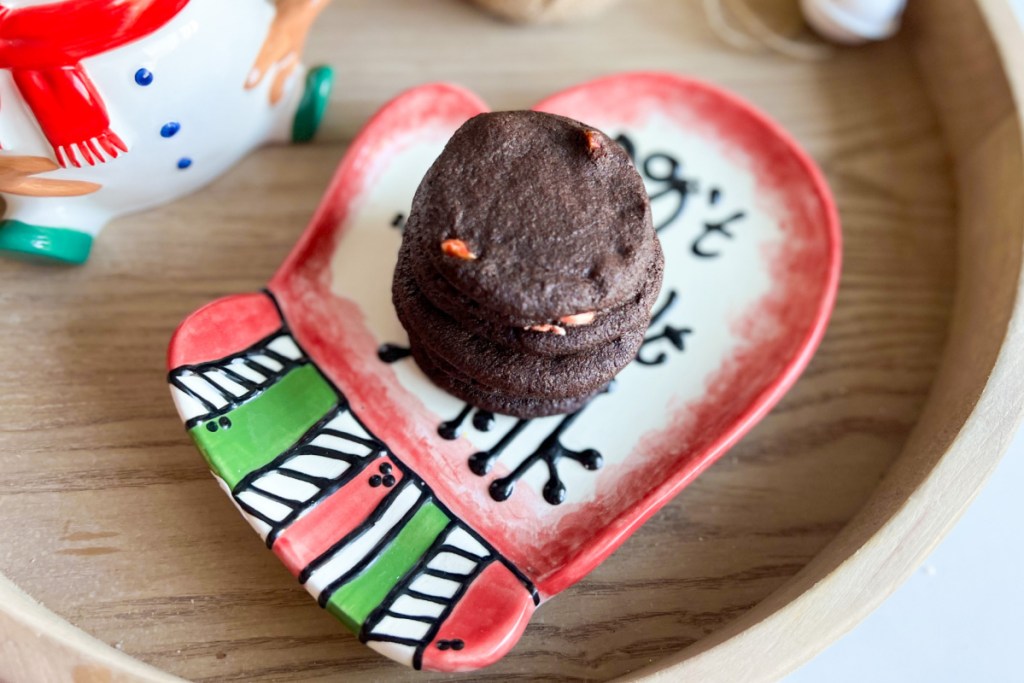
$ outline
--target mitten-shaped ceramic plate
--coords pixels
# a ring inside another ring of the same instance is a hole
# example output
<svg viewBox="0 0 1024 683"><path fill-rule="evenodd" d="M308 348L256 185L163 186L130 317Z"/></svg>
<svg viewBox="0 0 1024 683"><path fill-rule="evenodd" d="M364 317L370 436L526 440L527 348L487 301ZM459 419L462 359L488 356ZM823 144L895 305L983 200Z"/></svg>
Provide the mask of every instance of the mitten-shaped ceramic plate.
<svg viewBox="0 0 1024 683"><path fill-rule="evenodd" d="M443 671L467 670L493 663L513 647L537 606L582 578L639 526L751 428L796 380L822 336L836 291L840 253L839 227L832 199L817 169L780 129L746 104L708 85L665 74L629 74L595 81L554 96L536 107L598 126L627 148L649 187L657 230L666 254L665 282L643 349L606 392L576 414L527 421L480 411L433 387L408 355L407 338L391 306L391 281L405 215L419 181L457 127L486 106L471 94L450 85L427 85L402 94L374 117L349 149L309 229L264 291L221 299L189 316L172 339L169 356L171 393L187 428L219 481L247 520L314 598L376 651L410 666Z"/></svg>

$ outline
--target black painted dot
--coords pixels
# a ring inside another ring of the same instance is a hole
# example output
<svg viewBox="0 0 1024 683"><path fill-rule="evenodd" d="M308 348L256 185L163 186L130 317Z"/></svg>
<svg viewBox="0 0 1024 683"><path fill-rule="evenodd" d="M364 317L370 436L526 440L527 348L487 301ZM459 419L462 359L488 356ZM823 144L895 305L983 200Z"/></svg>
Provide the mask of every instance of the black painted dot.
<svg viewBox="0 0 1024 683"><path fill-rule="evenodd" d="M392 474L384 476L382 481L385 487L389 488L395 485L396 479Z"/></svg>
<svg viewBox="0 0 1024 683"><path fill-rule="evenodd" d="M181 128L180 122L172 121L163 125L159 134L164 138L170 138L177 134Z"/></svg>
<svg viewBox="0 0 1024 683"><path fill-rule="evenodd" d="M449 645L448 641L442 640L437 642L437 648L440 650L445 651L449 649Z"/></svg>
<svg viewBox="0 0 1024 683"><path fill-rule="evenodd" d="M494 414L488 411L482 411L478 410L475 414L472 421L474 426L478 431L487 432L493 428L495 422L495 418Z"/></svg>
<svg viewBox="0 0 1024 683"><path fill-rule="evenodd" d="M465 648L465 644L460 638L455 640L451 641L450 645L452 650L459 651Z"/></svg>
<svg viewBox="0 0 1024 683"><path fill-rule="evenodd" d="M369 480L370 486L375 488L381 486L382 482L381 476L377 475L373 475Z"/></svg>
<svg viewBox="0 0 1024 683"><path fill-rule="evenodd" d="M141 86L148 86L153 82L154 78L152 72L145 68L139 68L134 75L134 79L137 84Z"/></svg>
<svg viewBox="0 0 1024 683"><path fill-rule="evenodd" d="M384 462L380 465L379 470L382 474L390 474L392 471L392 464Z"/></svg>
<svg viewBox="0 0 1024 683"><path fill-rule="evenodd" d="M192 159L188 157L182 157L177 163L178 169L183 170L188 169L193 163Z"/></svg>
<svg viewBox="0 0 1024 683"><path fill-rule="evenodd" d="M232 423L230 419L225 416L220 418L219 423L220 427L224 429L229 429L232 427Z"/></svg>
<svg viewBox="0 0 1024 683"><path fill-rule="evenodd" d="M212 421L211 421L206 424L206 429L212 433L217 432L219 428L216 422Z"/></svg>

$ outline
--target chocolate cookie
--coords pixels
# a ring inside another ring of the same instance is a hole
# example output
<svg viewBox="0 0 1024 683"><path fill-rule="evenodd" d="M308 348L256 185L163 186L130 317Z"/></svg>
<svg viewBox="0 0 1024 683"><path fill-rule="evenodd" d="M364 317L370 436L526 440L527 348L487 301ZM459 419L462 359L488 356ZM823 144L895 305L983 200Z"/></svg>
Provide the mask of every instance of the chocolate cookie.
<svg viewBox="0 0 1024 683"><path fill-rule="evenodd" d="M557 320L547 321L560 327L565 333L540 332L521 325L510 324L506 321L488 318L489 312L451 286L440 273L433 269L427 259L409 259L410 269L423 295L440 310L453 318L469 330L510 349L546 356L563 356L591 350L647 325L662 284L664 260L658 257L643 288L625 303L611 310L596 312L592 321L584 325L567 325Z"/></svg>
<svg viewBox="0 0 1024 683"><path fill-rule="evenodd" d="M568 118L534 112L505 112L476 116L459 129L421 183L406 224L393 282L393 299L399 319L408 332L414 359L433 382L477 407L526 418L576 411L609 385L619 371L633 360L642 344L663 278L664 258L652 221L646 190L626 151L601 132Z"/></svg>
<svg viewBox="0 0 1024 683"><path fill-rule="evenodd" d="M605 386L624 367L635 358L646 334L646 324L599 348L585 353L553 357L513 352L467 329L432 305L418 290L411 273L410 262L412 248L406 242L400 250L393 286L393 299L399 319L410 335L425 347L432 357L443 359L482 386L495 392L524 398L545 399L561 399L591 394Z"/></svg>
<svg viewBox="0 0 1024 683"><path fill-rule="evenodd" d="M645 186L624 149L603 133L571 119L537 112L521 111L477 115L461 127L428 172L417 191L406 227L405 240L415 244L418 258L426 259L455 289L490 313L480 318L502 320L522 327L556 321L563 317L615 309L633 299L645 287L655 263L661 259Z"/></svg>
<svg viewBox="0 0 1024 683"><path fill-rule="evenodd" d="M478 408L500 414L513 415L522 419L528 419L576 412L601 391L579 397L560 399L538 399L508 396L504 394L489 392L480 387L443 369L443 363L434 360L421 344L412 343L413 357L422 371L436 384L444 390Z"/></svg>

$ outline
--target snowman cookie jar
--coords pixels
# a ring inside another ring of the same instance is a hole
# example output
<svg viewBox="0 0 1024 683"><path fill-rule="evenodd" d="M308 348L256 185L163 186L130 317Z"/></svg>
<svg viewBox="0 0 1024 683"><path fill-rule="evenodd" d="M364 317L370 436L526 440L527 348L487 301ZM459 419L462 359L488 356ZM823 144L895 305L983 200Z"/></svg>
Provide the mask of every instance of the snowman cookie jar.
<svg viewBox="0 0 1024 683"><path fill-rule="evenodd" d="M323 66L306 72L298 62L309 29L326 0L0 0L0 190L8 206L0 228L0 251L23 257L68 263L84 263L97 233L112 218L180 197L208 183L257 146L274 141L306 141L313 136L325 110L332 80L331 70Z"/></svg>

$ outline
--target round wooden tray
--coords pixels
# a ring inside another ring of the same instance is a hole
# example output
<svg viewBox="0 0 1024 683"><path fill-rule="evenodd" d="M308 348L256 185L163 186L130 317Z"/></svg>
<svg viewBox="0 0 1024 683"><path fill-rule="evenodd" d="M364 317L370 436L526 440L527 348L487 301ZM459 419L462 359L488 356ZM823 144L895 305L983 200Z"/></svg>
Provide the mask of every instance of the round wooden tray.
<svg viewBox="0 0 1024 683"><path fill-rule="evenodd" d="M609 72L641 68L681 71L734 89L781 121L821 164L837 196L845 233L845 269L836 314L820 351L803 379L763 423L589 577L542 609L513 653L472 680L610 679L619 676L669 681L772 680L797 666L859 621L911 572L963 511L995 465L1022 415L1021 253L1024 240L1024 172L1020 117L1011 93L1024 94L1024 35L1006 0L916 2L899 39L810 62L736 52L714 38L697 3L638 0L616 6L604 19L568 28L521 29L494 22L457 0L373 2L334 3L316 30L310 56L338 65L341 83L328 137L344 141L379 104L404 87L435 79L461 81L499 108L521 108L566 85ZM314 605L235 514L182 431L166 393L163 358L170 333L187 313L216 296L258 288L280 263L312 213L344 146L329 142L314 147L262 150L214 186L181 203L119 221L102 236L90 265L69 271L0 263L5 327L0 368L0 558L0 593L0 679L17 681L224 680L429 680L431 675L403 670L367 650Z"/></svg>

